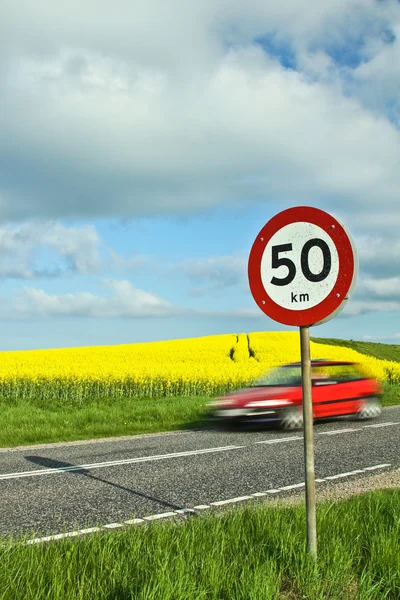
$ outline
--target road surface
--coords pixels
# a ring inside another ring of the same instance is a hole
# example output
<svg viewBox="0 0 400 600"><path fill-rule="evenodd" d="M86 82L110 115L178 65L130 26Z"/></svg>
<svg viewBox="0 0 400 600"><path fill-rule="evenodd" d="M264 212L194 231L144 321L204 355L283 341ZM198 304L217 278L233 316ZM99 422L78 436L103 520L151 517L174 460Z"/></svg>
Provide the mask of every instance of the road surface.
<svg viewBox="0 0 400 600"><path fill-rule="evenodd" d="M249 431L235 432L203 430L150 435L108 440L35 446L0 450L0 537L22 534L35 539L57 534L90 529L97 526L119 527L135 519L151 520L176 515L176 511L191 509L197 512L242 502L250 498L268 498L298 490L304 482L303 432L263 431ZM400 407L385 408L379 420L361 422L345 420L315 424L315 460L317 487L327 481L334 482L400 468Z"/></svg>

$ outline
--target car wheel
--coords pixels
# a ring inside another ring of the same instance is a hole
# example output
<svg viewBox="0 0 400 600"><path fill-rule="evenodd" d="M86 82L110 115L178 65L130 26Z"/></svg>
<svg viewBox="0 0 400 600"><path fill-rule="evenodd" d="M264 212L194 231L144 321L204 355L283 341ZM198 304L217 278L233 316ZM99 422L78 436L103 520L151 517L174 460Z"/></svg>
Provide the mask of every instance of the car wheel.
<svg viewBox="0 0 400 600"><path fill-rule="evenodd" d="M292 430L301 429L303 426L303 416L301 410L293 408L287 411L282 419L281 423L281 427L286 430Z"/></svg>
<svg viewBox="0 0 400 600"><path fill-rule="evenodd" d="M358 419L363 420L369 419L376 418L382 413L381 404L377 398L374 397L367 400L357 414Z"/></svg>

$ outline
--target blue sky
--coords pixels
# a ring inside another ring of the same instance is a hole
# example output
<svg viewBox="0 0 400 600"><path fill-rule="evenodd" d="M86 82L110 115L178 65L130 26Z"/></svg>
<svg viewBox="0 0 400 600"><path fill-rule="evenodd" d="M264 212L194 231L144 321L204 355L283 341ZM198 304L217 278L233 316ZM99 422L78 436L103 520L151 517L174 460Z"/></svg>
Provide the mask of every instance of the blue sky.
<svg viewBox="0 0 400 600"><path fill-rule="evenodd" d="M276 2L205 0L200 4L174 0L129 3L119 0L100 11L93 0L84 3L43 0L33 5L5 0L0 23L0 265L1 288L0 297L1 350L123 343L236 332L288 329L262 315L251 296L247 280L247 258L256 234L273 215L290 206L307 205L323 208L341 220L353 233L360 255L360 275L352 300L339 317L312 330L314 336L400 342L400 199L400 100L400 4L394 0L342 0L302 3L295 0Z"/></svg>

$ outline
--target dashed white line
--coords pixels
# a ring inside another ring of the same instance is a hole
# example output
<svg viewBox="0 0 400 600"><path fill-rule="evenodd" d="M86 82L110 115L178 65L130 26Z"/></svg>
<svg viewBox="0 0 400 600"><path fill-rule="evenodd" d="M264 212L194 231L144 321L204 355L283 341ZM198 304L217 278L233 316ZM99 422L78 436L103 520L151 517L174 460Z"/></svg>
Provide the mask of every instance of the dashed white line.
<svg viewBox="0 0 400 600"><path fill-rule="evenodd" d="M305 484L303 481L302 483L294 484L285 486L280 488L280 491L284 491L293 489L300 488L305 486Z"/></svg>
<svg viewBox="0 0 400 600"><path fill-rule="evenodd" d="M74 537L85 534L118 528L128 525L136 525L161 519L175 517L179 515L190 514L196 514L196 511L206 510L214 507L218 507L262 497L304 487L306 483L302 482L295 484L288 485L280 488L274 488L261 492L254 493L248 496L244 496L213 502L209 505L203 504L189 508L179 509L175 511L146 516L142 518L136 518L125 521L121 523L113 523L99 527L95 527L71 532L52 535L40 538L35 538L25 542L28 545L58 540L69 537ZM327 482L367 472L390 467L391 463L384 463L360 469L317 479L315 481L321 483Z"/></svg>
<svg viewBox="0 0 400 600"><path fill-rule="evenodd" d="M363 472L363 470L355 470L351 472L347 472L339 474L338 474L324 478L326 480L333 480L341 478L348 477L353 475L358 474Z"/></svg>
<svg viewBox="0 0 400 600"><path fill-rule="evenodd" d="M248 500L253 496L241 496L243 497L238 497L226 500L214 502L211 503L212 506L222 506L228 504L240 502Z"/></svg>
<svg viewBox="0 0 400 600"><path fill-rule="evenodd" d="M157 520L174 516L176 516L176 513L174 512L166 512L164 513L156 514L145 517L143 518L146 520Z"/></svg>
<svg viewBox="0 0 400 600"><path fill-rule="evenodd" d="M139 518L135 518L133 519L132 519L124 521L124 524L129 525L133 525L141 523L145 522L144 521L144 519Z"/></svg>

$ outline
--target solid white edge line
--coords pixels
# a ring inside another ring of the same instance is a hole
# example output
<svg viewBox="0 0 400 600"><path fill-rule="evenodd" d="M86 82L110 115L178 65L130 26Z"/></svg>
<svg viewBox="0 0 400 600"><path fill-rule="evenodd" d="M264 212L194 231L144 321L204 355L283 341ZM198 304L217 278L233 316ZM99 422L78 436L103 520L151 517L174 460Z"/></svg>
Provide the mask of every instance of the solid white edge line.
<svg viewBox="0 0 400 600"><path fill-rule="evenodd" d="M304 487L306 483L302 482L301 483L284 486L280 488L274 488L261 492L254 493L248 496L243 496L221 501L214 502L209 505L199 505L189 508L179 509L175 511L146 516L146 517L127 520L122 523L113 523L101 526L59 534L52 535L40 538L35 538L25 542L25 545L29 545L58 540L70 537L76 537L85 534L123 527L125 525L136 525L145 522L149 522L160 519L173 517L178 515L191 514L196 514L196 510L205 510L213 507L217 507L265 496ZM383 463L361 469L322 478L315 479L316 482L322 483L366 472L380 469L390 467L391 463Z"/></svg>

